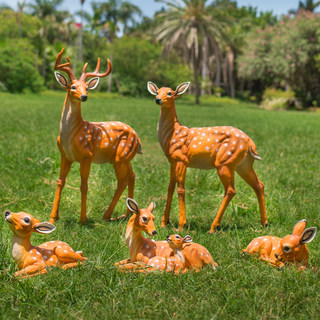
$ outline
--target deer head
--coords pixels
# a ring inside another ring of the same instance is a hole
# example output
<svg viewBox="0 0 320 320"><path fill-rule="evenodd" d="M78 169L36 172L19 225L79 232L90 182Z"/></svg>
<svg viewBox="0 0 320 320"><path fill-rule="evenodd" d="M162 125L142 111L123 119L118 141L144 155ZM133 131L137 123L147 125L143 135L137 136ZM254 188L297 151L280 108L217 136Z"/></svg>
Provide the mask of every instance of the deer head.
<svg viewBox="0 0 320 320"><path fill-rule="evenodd" d="M151 94L156 96L156 98L155 102L163 107L169 107L173 105L174 105L174 100L187 91L188 88L190 84L190 82L185 82L177 86L176 90L175 91L170 88L166 87L163 87L159 89L158 88L155 84L149 81L147 85L148 90Z"/></svg>
<svg viewBox="0 0 320 320"><path fill-rule="evenodd" d="M297 222L293 229L292 235L288 235L283 238L280 242L280 246L279 250L275 255L277 261L282 262L292 262L294 261L301 262L308 259L308 250L306 244L312 241L316 235L317 229L316 227L312 227L305 229L307 221L302 219L301 221Z"/></svg>
<svg viewBox="0 0 320 320"><path fill-rule="evenodd" d="M136 229L146 232L149 236L154 236L157 232L155 229L154 222L155 216L153 215L153 211L155 207L155 203L151 202L147 209L139 209L137 202L130 198L127 198L127 207L128 207L130 211L134 213L134 225Z"/></svg>
<svg viewBox="0 0 320 320"><path fill-rule="evenodd" d="M182 249L184 244L191 243L192 241L192 237L188 235L183 238L181 236L177 235L168 235L166 239L168 243L171 248L171 249L175 250L176 249L180 250Z"/></svg>
<svg viewBox="0 0 320 320"><path fill-rule="evenodd" d="M69 58L67 55L67 63L61 64L61 60L64 49L64 47L57 56L54 69L65 72L69 76L70 84L66 77L59 72L55 71L55 75L56 79L60 85L66 89L68 93L72 100L77 100L83 102L87 100L87 90L92 90L96 88L99 82L99 78L106 77L112 70L112 66L110 61L108 58L108 67L106 73L99 73L100 65L100 57L98 59L95 71L87 74L86 70L88 63L84 65L82 73L78 81L71 68L71 63ZM90 81L85 82L86 78L93 78L89 80Z"/></svg>
<svg viewBox="0 0 320 320"><path fill-rule="evenodd" d="M28 238L34 232L45 234L53 232L56 229L54 225L48 222L41 222L28 213L22 212L14 213L7 210L4 215L6 221L9 225L10 229L12 230L14 234L21 238Z"/></svg>

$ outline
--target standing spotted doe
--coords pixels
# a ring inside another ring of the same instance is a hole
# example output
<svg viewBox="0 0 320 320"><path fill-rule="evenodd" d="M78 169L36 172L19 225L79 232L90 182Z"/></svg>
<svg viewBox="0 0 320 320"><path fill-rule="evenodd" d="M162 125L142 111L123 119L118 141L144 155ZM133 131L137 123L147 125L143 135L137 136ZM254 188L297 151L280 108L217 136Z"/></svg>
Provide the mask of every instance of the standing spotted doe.
<svg viewBox="0 0 320 320"><path fill-rule="evenodd" d="M140 209L137 203L133 199L127 198L127 207L133 214L129 220L127 225L125 237L126 243L129 250L130 258L116 263L114 264L121 270L127 270L134 269L138 266L140 262L147 262L151 258L157 256L168 257L174 254L166 241L154 241L153 239L145 238L142 234L143 231L152 237L157 233L155 229L153 211L155 207L155 202L151 202L147 209Z"/></svg>
<svg viewBox="0 0 320 320"><path fill-rule="evenodd" d="M272 265L281 268L285 265L292 263L301 269L305 269L308 266L309 252L306 244L312 241L316 235L317 229L316 227L312 227L305 229L307 221L305 220L301 220L296 223L293 229L292 235L288 235L281 239L282 238L271 236L263 236L252 240L249 244L246 249L242 250L242 252L252 255L258 255L261 260L266 261Z"/></svg>
<svg viewBox="0 0 320 320"><path fill-rule="evenodd" d="M23 212L15 213L6 210L5 215L5 219L13 233L12 248L12 255L18 265L19 270L15 274L16 277L27 277L47 273L49 267L60 267L63 269L73 268L84 262L87 258L83 256L82 251L75 252L67 243L59 241L50 241L37 246L32 246L30 239L32 233L35 232L45 234L51 233L55 230L55 226L47 222L41 222L29 214Z"/></svg>
<svg viewBox="0 0 320 320"><path fill-rule="evenodd" d="M58 183L53 206L49 222L54 223L58 218L58 213L62 189L72 164L75 161L80 163L81 187L81 209L80 222L85 223L87 218L86 213L86 208L87 192L88 188L87 183L92 162L100 164L108 162L113 164L115 172L118 182L116 191L110 204L102 219L109 219L120 197L128 184L128 196L133 198L135 176L130 162L134 157L137 152L141 153L141 147L139 138L136 132L130 127L124 123L112 121L110 122L90 122L82 120L81 111L81 102L87 101L87 90L92 90L96 88L99 82L99 78L105 77L111 72L112 67L108 58L108 67L105 73L99 73L100 65L100 59L99 57L95 71L90 73L86 72L87 63L84 65L81 77L78 81L72 71L69 57L67 57L68 63L61 64L61 58L64 50L63 48L56 58L55 70L59 70L67 73L71 82L72 83L68 83L67 78L58 72L55 72L56 79L60 85L66 89L67 93L64 104L60 124L60 133L58 137L57 142L61 155L60 177ZM86 82L86 78L93 78Z"/></svg>
<svg viewBox="0 0 320 320"><path fill-rule="evenodd" d="M225 126L190 128L184 126L179 123L175 107L175 99L187 91L190 82L186 82L179 85L175 91L166 87L159 88L153 83L149 81L147 86L150 93L156 96L156 103L161 106L160 117L158 124L158 136L160 144L170 164L170 181L165 211L162 219L161 226L164 227L168 224L173 193L175 189L176 183L178 185L179 211L179 230L182 231L186 223L185 196L185 182L187 167L203 169L209 169L216 168L220 179L225 189L225 193L224 198L209 232L213 233L217 227L219 227L224 213L229 203L236 193L234 186L234 171L236 171L254 190L258 198L262 225L267 226L268 224L266 212L264 190L264 185L258 178L253 168L254 159L261 160L257 154L256 147L252 139L240 130L229 126Z"/></svg>

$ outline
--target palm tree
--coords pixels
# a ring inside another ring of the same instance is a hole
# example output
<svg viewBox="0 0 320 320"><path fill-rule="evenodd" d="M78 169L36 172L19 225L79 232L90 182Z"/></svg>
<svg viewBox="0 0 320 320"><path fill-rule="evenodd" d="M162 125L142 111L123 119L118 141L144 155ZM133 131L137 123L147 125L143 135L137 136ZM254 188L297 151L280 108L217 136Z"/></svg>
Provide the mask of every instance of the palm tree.
<svg viewBox="0 0 320 320"><path fill-rule="evenodd" d="M42 40L42 56L43 60L42 69L42 76L45 81L46 75L46 50L47 38L50 25L56 20L59 22L65 18L64 12L58 11L57 8L64 0L32 0L35 2L29 5L30 9L31 7L32 14L38 17L43 22L43 26L40 31L40 33Z"/></svg>
<svg viewBox="0 0 320 320"><path fill-rule="evenodd" d="M303 2L304 1L299 1L298 9L292 9L288 12L292 14L296 14L301 10L307 11L314 12L316 8L320 6L320 1L315 2L312 0L306 0Z"/></svg>
<svg viewBox="0 0 320 320"><path fill-rule="evenodd" d="M120 23L123 27L124 35L128 30L131 22L132 27L135 23L135 17L141 15L141 10L136 6L127 1L117 0L109 0L108 2L98 3L93 3L93 7L95 20L97 20L96 17L99 16L99 20L103 30L104 35L110 43L110 58L112 61L113 53L113 43L117 33L120 29ZM108 91L111 92L112 78L112 74L110 74L108 80Z"/></svg>
<svg viewBox="0 0 320 320"><path fill-rule="evenodd" d="M155 0L168 5L168 10L157 14L156 18L159 22L158 26L155 30L156 39L164 44L164 52L168 54L175 50L182 53L183 59L191 65L193 70L194 76L195 103L199 105L200 89L199 79L201 71L204 82L209 75L210 56L214 55L214 59L210 59L214 62L216 70L215 75L217 84L220 83L221 66L222 62L221 44L226 42L226 36L224 31L227 29L231 21L225 13L224 9L231 1L216 1L208 4L209 0Z"/></svg>

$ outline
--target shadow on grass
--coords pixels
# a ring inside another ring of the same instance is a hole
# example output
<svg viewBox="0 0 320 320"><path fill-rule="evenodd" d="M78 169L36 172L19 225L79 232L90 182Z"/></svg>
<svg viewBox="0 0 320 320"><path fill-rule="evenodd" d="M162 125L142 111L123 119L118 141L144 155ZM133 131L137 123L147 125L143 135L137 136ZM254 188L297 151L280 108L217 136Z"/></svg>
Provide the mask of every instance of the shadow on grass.
<svg viewBox="0 0 320 320"><path fill-rule="evenodd" d="M88 218L85 224L81 225L79 221L76 219L72 218L68 218L63 220L63 226L68 228L73 227L75 227L79 225L84 228L93 229L95 228L95 225L96 221L94 219L90 218Z"/></svg>

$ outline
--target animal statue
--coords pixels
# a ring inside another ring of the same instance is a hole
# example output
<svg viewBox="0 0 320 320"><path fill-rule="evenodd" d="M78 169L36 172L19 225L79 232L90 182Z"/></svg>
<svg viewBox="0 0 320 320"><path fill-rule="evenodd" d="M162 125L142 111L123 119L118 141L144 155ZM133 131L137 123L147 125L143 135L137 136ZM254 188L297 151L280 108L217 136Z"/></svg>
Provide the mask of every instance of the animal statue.
<svg viewBox="0 0 320 320"><path fill-rule="evenodd" d="M6 210L5 215L5 219L13 233L12 248L12 255L18 266L19 270L15 274L16 277L28 277L47 273L49 267L60 267L63 269L73 268L84 262L87 258L83 256L82 250L75 252L67 243L60 241L52 241L46 242L38 246L33 246L30 240L31 234L34 232L45 234L51 233L55 230L55 226L48 222L41 222L30 214L24 212L14 213Z"/></svg>
<svg viewBox="0 0 320 320"><path fill-rule="evenodd" d="M181 125L178 119L175 107L175 99L187 91L190 82L186 82L179 85L175 90L165 87L159 89L155 84L149 81L147 85L148 89L151 94L156 96L156 103L161 107L158 125L158 138L161 146L170 164L170 180L165 210L160 226L164 227L168 224L173 193L177 184L178 188L177 190L179 201L179 230L182 231L186 223L185 194L185 181L187 168L211 169L216 168L219 177L224 187L225 191L223 200L209 232L213 233L217 227L219 227L224 213L229 203L236 193L234 186L234 173L235 171L252 187L256 194L259 202L261 221L262 226L268 226L265 202L264 189L264 185L258 178L253 168L253 164L254 160L260 160L253 140L240 130L229 126L224 126L191 128Z"/></svg>
<svg viewBox="0 0 320 320"><path fill-rule="evenodd" d="M214 262L212 257L208 251L205 247L199 244L192 242L192 238L188 235L184 237L177 235L172 235L167 237L167 241L170 247L174 253L174 257L164 258L166 257L153 257L147 262L147 266L152 268L145 269L148 271L154 271L155 269L159 269L164 270L168 272L172 272L172 271L176 274L185 273L189 270L193 270L198 272L204 267L209 264L214 270L219 266Z"/></svg>
<svg viewBox="0 0 320 320"><path fill-rule="evenodd" d="M149 259L155 256L168 257L174 254L166 241L155 241L149 238L145 238L142 234L143 231L152 237L157 233L155 229L154 222L155 216L154 218L153 212L155 208L155 203L151 202L147 209L140 209L136 201L130 198L128 198L126 203L128 208L133 214L129 220L127 225L125 237L127 248L128 246L130 258L121 261L114 264L120 269L130 269L134 268L141 262L149 261Z"/></svg>
<svg viewBox="0 0 320 320"><path fill-rule="evenodd" d="M300 269L304 269L308 266L309 252L306 244L312 241L316 235L317 229L316 227L312 227L305 229L307 221L305 220L301 220L295 224L291 235L288 235L282 238L271 236L264 236L253 239L249 244L246 249L242 250L242 252L252 255L258 255L260 260L266 261L272 265L281 268L285 265L292 264L299 266Z"/></svg>
<svg viewBox="0 0 320 320"><path fill-rule="evenodd" d="M65 76L56 71L55 76L58 82L67 92L62 112L60 124L60 132L57 141L61 156L60 176L58 182L53 205L49 222L53 223L58 219L58 215L61 193L71 166L75 161L80 163L81 186L81 209L80 222L85 223L87 218L86 211L86 207L88 184L88 180L91 164L92 163L102 164L108 162L113 165L118 182L116 191L110 204L103 217L106 220L110 218L115 207L120 197L128 184L128 196L133 198L135 175L132 169L131 162L137 152L141 154L141 147L140 140L136 132L129 126L123 123L117 121L103 122L89 122L82 119L81 112L81 102L87 101L87 91L95 89L99 83L99 79L108 75L112 70L111 63L108 58L108 67L106 73L99 73L100 65L100 58L99 58L94 72L86 72L87 62L84 66L81 76L78 81L71 68L71 63L69 57L67 57L67 63L61 64L61 60L64 49L63 48L56 58L55 66L55 70L63 71L69 76L70 84ZM85 82L87 78L91 78L89 81Z"/></svg>

